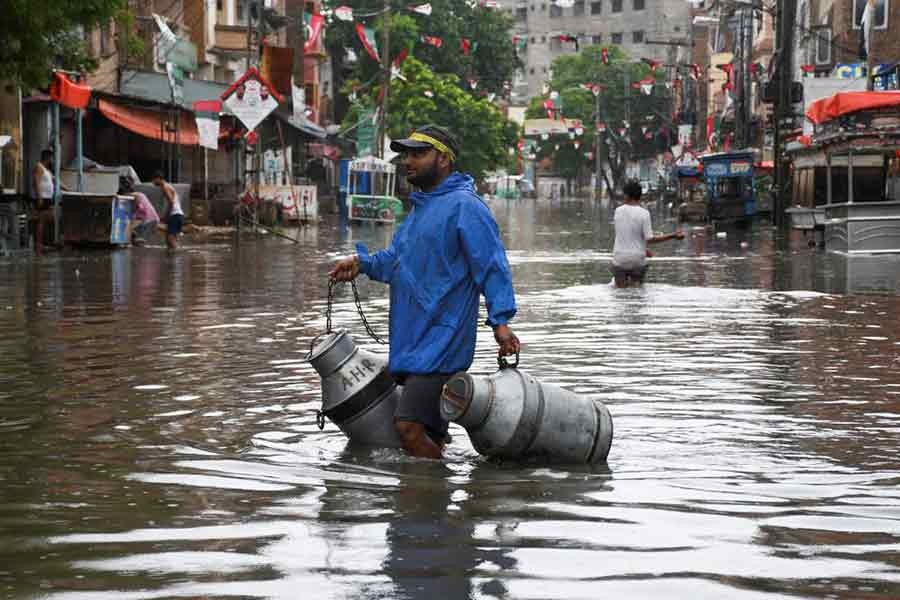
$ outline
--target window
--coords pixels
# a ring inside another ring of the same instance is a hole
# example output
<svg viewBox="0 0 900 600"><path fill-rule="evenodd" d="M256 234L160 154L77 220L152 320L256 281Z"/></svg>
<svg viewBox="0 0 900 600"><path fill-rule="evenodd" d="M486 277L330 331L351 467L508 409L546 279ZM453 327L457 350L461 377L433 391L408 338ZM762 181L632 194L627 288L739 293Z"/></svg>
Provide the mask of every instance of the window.
<svg viewBox="0 0 900 600"><path fill-rule="evenodd" d="M887 29L887 17L889 6L889 0L875 0L875 12L874 27L878 29ZM856 29L860 28L860 24L866 4L866 0L853 0L853 8L854 12L853 27Z"/></svg>
<svg viewBox="0 0 900 600"><path fill-rule="evenodd" d="M553 52L558 52L562 49L561 41L556 35L550 38L549 48Z"/></svg>
<svg viewBox="0 0 900 600"><path fill-rule="evenodd" d="M633 10L637 11L638 10L644 10L645 6L645 0L633 0Z"/></svg>
<svg viewBox="0 0 900 600"><path fill-rule="evenodd" d="M516 10L516 18L519 20L527 20L527 9L523 7Z"/></svg>
<svg viewBox="0 0 900 600"><path fill-rule="evenodd" d="M541 36L541 40L540 38L541 43L546 43L546 36Z"/></svg>
<svg viewBox="0 0 900 600"><path fill-rule="evenodd" d="M546 4L543 4L543 2L540 6L541 11L545 11L546 9Z"/></svg>
<svg viewBox="0 0 900 600"><path fill-rule="evenodd" d="M636 31L632 32L632 42L635 43L643 43L644 41L644 32L641 30Z"/></svg>
<svg viewBox="0 0 900 600"><path fill-rule="evenodd" d="M535 70L533 67L529 69L530 74L533 75L535 74Z"/></svg>
<svg viewBox="0 0 900 600"><path fill-rule="evenodd" d="M535 11L535 7L536 6L532 5L530 7L531 12L534 12Z"/></svg>
<svg viewBox="0 0 900 600"><path fill-rule="evenodd" d="M816 28L815 33L816 40L815 61L816 65L831 65L832 29L827 25L823 25Z"/></svg>
<svg viewBox="0 0 900 600"><path fill-rule="evenodd" d="M573 7L573 16L580 16L585 14L585 0L576 0Z"/></svg>
<svg viewBox="0 0 900 600"><path fill-rule="evenodd" d="M602 43L602 34L595 34L591 36L591 43L595 45L598 45Z"/></svg>
<svg viewBox="0 0 900 600"><path fill-rule="evenodd" d="M612 6L611 11L614 13L622 12L622 4L623 6L622 0L612 0Z"/></svg>
<svg viewBox="0 0 900 600"><path fill-rule="evenodd" d="M552 4L551 3L549 16L552 17L561 17L562 15L562 8L556 4Z"/></svg>
<svg viewBox="0 0 900 600"><path fill-rule="evenodd" d="M622 42L623 37L623 33L619 32L615 33L611 33L611 40L613 44L621 44Z"/></svg>
<svg viewBox="0 0 900 600"><path fill-rule="evenodd" d="M591 3L591 14L594 15L601 14L602 12L602 1L595 1Z"/></svg>

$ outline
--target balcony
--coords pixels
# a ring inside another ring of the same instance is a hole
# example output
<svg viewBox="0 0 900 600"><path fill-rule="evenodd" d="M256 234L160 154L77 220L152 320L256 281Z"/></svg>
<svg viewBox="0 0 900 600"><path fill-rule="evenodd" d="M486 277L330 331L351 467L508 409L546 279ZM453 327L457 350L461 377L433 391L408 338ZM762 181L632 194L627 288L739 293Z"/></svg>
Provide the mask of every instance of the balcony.
<svg viewBox="0 0 900 600"><path fill-rule="evenodd" d="M232 26L226 25L216 24L214 41L211 50L227 54L246 54L247 50L247 27L242 25L236 25Z"/></svg>

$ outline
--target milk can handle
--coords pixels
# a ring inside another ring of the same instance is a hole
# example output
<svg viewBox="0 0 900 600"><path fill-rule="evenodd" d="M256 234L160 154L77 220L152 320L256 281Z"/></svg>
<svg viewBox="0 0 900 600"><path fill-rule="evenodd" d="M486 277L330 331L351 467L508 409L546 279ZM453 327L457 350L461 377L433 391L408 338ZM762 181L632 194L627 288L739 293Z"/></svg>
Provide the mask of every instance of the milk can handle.
<svg viewBox="0 0 900 600"><path fill-rule="evenodd" d="M518 368L520 355L518 349L515 354L515 362L510 365L505 356L499 355L498 358L498 365L500 370L502 370L510 368L514 369Z"/></svg>

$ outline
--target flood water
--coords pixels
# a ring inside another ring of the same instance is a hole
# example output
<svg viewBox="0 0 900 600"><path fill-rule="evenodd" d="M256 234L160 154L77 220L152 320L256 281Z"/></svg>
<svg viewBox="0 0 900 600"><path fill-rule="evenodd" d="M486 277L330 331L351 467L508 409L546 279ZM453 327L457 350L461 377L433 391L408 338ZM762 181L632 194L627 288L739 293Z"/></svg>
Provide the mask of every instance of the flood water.
<svg viewBox="0 0 900 600"><path fill-rule="evenodd" d="M513 325L524 344L521 367L539 378L606 402L616 431L606 468L491 462L480 457L456 425L445 462L408 459L397 451L350 449L334 424L318 430L319 382L304 358L311 338L323 329L327 269L361 240L376 248L388 243L390 229L360 226L344 231L332 219L300 232L297 246L276 238L188 240L172 255L160 243L117 251L67 251L39 259L0 262L0 597L53 599L234 598L398 599L791 598L894 599L900 597L900 309L896 262L828 258L796 232L781 240L765 225L721 232L691 230L686 240L658 245L645 288L617 290L609 286L611 235L607 211L584 201L554 203L491 201L509 250L521 310ZM361 279L362 306L377 333L387 332L387 288ZM348 288L339 287L334 324L351 329L358 342L375 351L356 316ZM482 326L473 372L488 373L495 369L493 336Z"/></svg>

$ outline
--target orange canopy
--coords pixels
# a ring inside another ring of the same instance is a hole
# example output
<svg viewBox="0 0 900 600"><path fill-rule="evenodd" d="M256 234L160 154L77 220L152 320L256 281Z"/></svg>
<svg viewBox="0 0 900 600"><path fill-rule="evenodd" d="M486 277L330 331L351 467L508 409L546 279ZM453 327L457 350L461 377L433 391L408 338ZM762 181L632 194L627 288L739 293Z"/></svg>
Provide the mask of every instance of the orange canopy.
<svg viewBox="0 0 900 600"><path fill-rule="evenodd" d="M52 81L50 87L50 95L53 100L65 106L75 109L82 109L88 106L91 94L91 90L90 86L74 83L65 74L58 72L54 72Z"/></svg>
<svg viewBox="0 0 900 600"><path fill-rule="evenodd" d="M815 124L820 124L824 122L853 112L888 107L895 107L900 108L900 91L886 91L839 92L829 97L815 101L809 107L806 113L806 117Z"/></svg>
<svg viewBox="0 0 900 600"><path fill-rule="evenodd" d="M100 112L111 121L126 129L145 137L172 143L176 143L176 136L174 131L169 128L161 131L161 113L158 111L121 105L108 100L100 99L98 105ZM177 143L184 145L199 145L199 135L194 117L190 113L182 112L179 121L179 129L177 137Z"/></svg>

